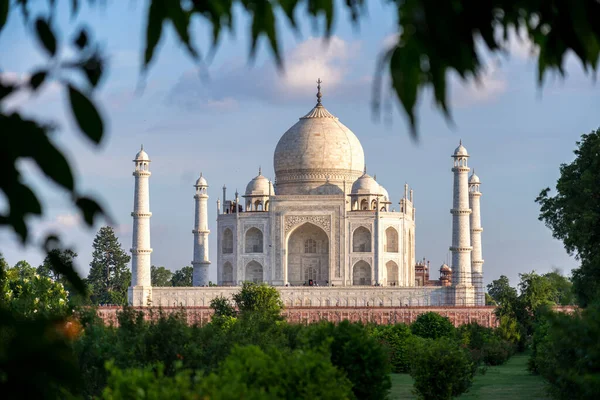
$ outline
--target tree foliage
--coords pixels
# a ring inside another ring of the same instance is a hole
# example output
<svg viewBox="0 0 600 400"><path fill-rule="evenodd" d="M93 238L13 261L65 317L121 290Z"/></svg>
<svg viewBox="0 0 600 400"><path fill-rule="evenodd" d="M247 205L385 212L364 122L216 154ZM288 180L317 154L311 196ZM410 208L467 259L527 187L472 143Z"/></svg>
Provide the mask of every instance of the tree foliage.
<svg viewBox="0 0 600 400"><path fill-rule="evenodd" d="M193 282L193 266L186 266L174 272L171 281L171 286L180 287L191 287Z"/></svg>
<svg viewBox="0 0 600 400"><path fill-rule="evenodd" d="M443 337L453 337L455 334L455 328L448 318L442 316L435 312L428 312L418 316L414 323L411 326L412 333L420 337L430 339L435 339Z"/></svg>
<svg viewBox="0 0 600 400"><path fill-rule="evenodd" d="M155 287L166 287L173 286L172 277L173 279L173 273L167 269L163 266L157 267L153 265L151 267L151 285Z"/></svg>
<svg viewBox="0 0 600 400"><path fill-rule="evenodd" d="M258 312L266 315L279 316L283 307L283 303L281 300L280 295L277 289L264 283L260 284L257 284L249 282L244 282L240 291L232 296L237 307L241 314L252 312Z"/></svg>
<svg viewBox="0 0 600 400"><path fill-rule="evenodd" d="M122 248L111 227L105 226L98 231L93 243L93 258L90 264L90 269L88 277L88 281L91 288L91 296L93 304L113 304L124 305L127 301L127 289L130 285L131 279L131 273L127 265L131 258Z"/></svg>
<svg viewBox="0 0 600 400"><path fill-rule="evenodd" d="M471 387L476 369L476 365L471 359L467 350L462 348L450 338L443 337L435 340L419 340L412 351L410 373L414 380L415 391L419 398L426 400L447 400L456 397L465 392Z"/></svg>
<svg viewBox="0 0 600 400"><path fill-rule="evenodd" d="M600 129L581 136L574 153L576 157L571 163L560 165L560 176L556 185L556 195L550 196L550 188L543 189L535 201L540 205L540 213L539 218L551 230L554 237L562 241L568 253L581 261L581 266L573 271L574 290L581 305L585 306L600 294L600 188L598 184L600 180Z"/></svg>

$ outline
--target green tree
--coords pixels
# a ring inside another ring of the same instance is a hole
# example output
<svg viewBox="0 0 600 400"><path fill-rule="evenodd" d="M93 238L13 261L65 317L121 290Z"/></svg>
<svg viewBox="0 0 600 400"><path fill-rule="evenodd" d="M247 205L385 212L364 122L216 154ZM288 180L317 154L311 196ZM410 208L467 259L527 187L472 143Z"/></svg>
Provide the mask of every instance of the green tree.
<svg viewBox="0 0 600 400"><path fill-rule="evenodd" d="M193 284L193 266L186 266L176 271L175 271L171 279L172 286L179 287L191 287Z"/></svg>
<svg viewBox="0 0 600 400"><path fill-rule="evenodd" d="M173 286L172 280L173 276L172 272L163 266L157 267L153 265L151 267L151 282L152 286L159 287L166 287Z"/></svg>
<svg viewBox="0 0 600 400"><path fill-rule="evenodd" d="M490 294L486 292L485 295L485 305L488 306L496 306L497 304L497 302L492 298Z"/></svg>
<svg viewBox="0 0 600 400"><path fill-rule="evenodd" d="M466 349L461 348L458 343L448 338L441 338L434 340L421 340L417 342L412 352L410 374L414 380L414 387L419 398L426 400L449 400L467 391L471 387L476 370L476 366L472 361Z"/></svg>
<svg viewBox="0 0 600 400"><path fill-rule="evenodd" d="M573 271L573 288L581 306L585 306L600 295L600 187L598 183L600 179L600 128L587 134L582 135L581 140L576 143L575 160L568 164L560 164L560 176L556 185L556 192L555 196L550 196L550 188L543 189L535 201L540 205L540 212L539 219L551 230L554 237L562 241L567 252L581 261L581 266Z"/></svg>
<svg viewBox="0 0 600 400"><path fill-rule="evenodd" d="M24 279L32 279L36 273L36 269L30 265L27 261L21 260L16 263L9 273L16 274L19 278Z"/></svg>
<svg viewBox="0 0 600 400"><path fill-rule="evenodd" d="M91 299L94 304L126 304L127 300L127 289L130 285L131 279L131 273L127 266L130 260L130 256L123 250L111 226L104 226L98 232L93 243L93 258L90 264L90 269L88 277L88 281L91 288Z"/></svg>
<svg viewBox="0 0 600 400"><path fill-rule="evenodd" d="M442 316L435 312L428 312L418 316L411 326L411 330L414 335L424 338L436 339L443 337L453 337L456 330L448 318Z"/></svg>
<svg viewBox="0 0 600 400"><path fill-rule="evenodd" d="M2 303L10 310L21 317L28 318L43 314L50 317L62 316L67 314L70 310L68 302L68 293L65 289L62 283L53 281L48 277L41 276L36 273L29 275L22 275L23 269L16 266L6 272L6 277L0 282L2 285L1 289Z"/></svg>
<svg viewBox="0 0 600 400"><path fill-rule="evenodd" d="M233 299L238 309L242 315L245 313L258 313L275 317L279 317L283 307L279 292L275 288L264 283L260 284L257 284L249 282L244 282L240 291L233 295Z"/></svg>
<svg viewBox="0 0 600 400"><path fill-rule="evenodd" d="M74 260L77 256L77 253L69 249L65 250L57 249L52 249L47 254L42 264L37 267L37 273L41 276L48 277L55 281L65 283L64 276L60 271L60 268L56 266L57 261L73 269L74 264Z"/></svg>

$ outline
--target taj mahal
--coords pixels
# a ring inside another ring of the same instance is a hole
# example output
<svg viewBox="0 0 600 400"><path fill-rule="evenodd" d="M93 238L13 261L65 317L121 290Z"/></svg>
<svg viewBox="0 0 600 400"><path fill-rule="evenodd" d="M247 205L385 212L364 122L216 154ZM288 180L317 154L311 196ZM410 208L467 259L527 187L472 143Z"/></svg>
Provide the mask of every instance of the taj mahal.
<svg viewBox="0 0 600 400"><path fill-rule="evenodd" d="M461 142L451 155L450 167L453 174L452 232L448 232L452 262L433 270L429 263L415 258L415 233L417 217L412 190L406 184L397 212L385 188L367 173L363 149L357 136L324 107L319 79L316 105L285 132L276 145L273 158L275 177L273 182L259 172L249 182L243 195L228 193L226 186L222 187L222 197L217 200L217 232L211 233L208 228L208 181L201 173L194 186L195 217L193 223L193 287L151 287L150 207L149 190L150 158L143 148L135 156L132 258L132 283L128 293L129 303L135 306L206 306L217 296L231 296L244 281L263 282L277 287L286 306L483 306L484 298L480 210L480 179L468 167L469 154ZM211 263L209 256L209 240L217 240L216 263ZM217 286L208 286L209 268L216 268Z"/></svg>

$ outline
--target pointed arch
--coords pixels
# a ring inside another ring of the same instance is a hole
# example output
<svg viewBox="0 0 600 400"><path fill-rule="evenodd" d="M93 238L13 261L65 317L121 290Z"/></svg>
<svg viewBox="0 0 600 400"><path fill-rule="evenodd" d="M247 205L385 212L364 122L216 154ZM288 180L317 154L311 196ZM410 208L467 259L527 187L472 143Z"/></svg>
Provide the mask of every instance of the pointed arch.
<svg viewBox="0 0 600 400"><path fill-rule="evenodd" d="M258 262L253 260L249 262L246 266L246 275L245 277L247 281L258 283L263 282L263 269L262 265Z"/></svg>
<svg viewBox="0 0 600 400"><path fill-rule="evenodd" d="M399 277L399 270L398 266L395 262L390 260L386 264L386 270L385 268L386 276L386 281L388 286L398 286L399 282L398 283Z"/></svg>
<svg viewBox="0 0 600 400"><path fill-rule="evenodd" d="M399 251L398 248L398 232L395 228L391 227L388 227L385 232L384 252L391 252L396 253Z"/></svg>
<svg viewBox="0 0 600 400"><path fill-rule="evenodd" d="M222 284L225 285L233 285L233 268L232 263L228 261L224 263L222 273Z"/></svg>
<svg viewBox="0 0 600 400"><path fill-rule="evenodd" d="M324 285L329 278L329 238L326 232L321 228L311 223L307 222L293 229L289 235L287 241L287 278L289 283L295 286L300 286L305 283L308 284L311 279L320 285Z"/></svg>
<svg viewBox="0 0 600 400"><path fill-rule="evenodd" d="M255 227L252 227L246 231L245 240L245 253L263 253L263 235L262 231Z"/></svg>
<svg viewBox="0 0 600 400"><path fill-rule="evenodd" d="M222 244L222 253L225 254L232 254L233 252L233 234L231 230L232 229L227 228L223 231Z"/></svg>
<svg viewBox="0 0 600 400"><path fill-rule="evenodd" d="M371 236L372 236L370 230L365 227L361 226L354 230L353 235L353 252L371 252L371 245L372 241Z"/></svg>
<svg viewBox="0 0 600 400"><path fill-rule="evenodd" d="M359 260L353 267L353 275L352 285L371 285L371 266L365 260Z"/></svg>

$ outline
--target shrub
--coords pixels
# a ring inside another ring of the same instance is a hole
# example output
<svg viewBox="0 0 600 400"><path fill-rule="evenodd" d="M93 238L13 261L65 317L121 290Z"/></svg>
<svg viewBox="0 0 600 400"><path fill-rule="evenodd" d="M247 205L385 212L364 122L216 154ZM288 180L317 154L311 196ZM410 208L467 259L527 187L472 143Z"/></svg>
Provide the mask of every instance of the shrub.
<svg viewBox="0 0 600 400"><path fill-rule="evenodd" d="M600 335L600 305L596 304L591 306L579 313L573 315L551 312L546 315L548 326L540 325L539 330L548 329L546 334L541 333L533 363L540 374L549 384L549 388L553 397L560 399L596 399L600 390L600 343L598 339Z"/></svg>
<svg viewBox="0 0 600 400"><path fill-rule="evenodd" d="M353 398L351 383L340 370L334 367L326 354L310 350L296 350L292 352L281 351L274 348L264 351L256 346L236 347L218 369L203 380L202 385L202 394L209 398L234 399L299 399L349 399Z"/></svg>
<svg viewBox="0 0 600 400"><path fill-rule="evenodd" d="M451 338L455 336L456 329L448 318L444 317L437 313L433 312L428 312L418 316L418 317L411 326L412 333L420 337L428 339L435 339L443 337Z"/></svg>
<svg viewBox="0 0 600 400"><path fill-rule="evenodd" d="M482 349L483 362L487 365L495 366L504 364L510 357L512 353L511 348L511 344L498 338L494 338L483 345Z"/></svg>
<svg viewBox="0 0 600 400"><path fill-rule="evenodd" d="M446 337L434 340L420 340L415 342L411 357L410 375L414 378L414 392L423 400L443 400L450 399L468 391L472 384L473 378L477 368L471 359L467 350L461 347L457 342Z"/></svg>
<svg viewBox="0 0 600 400"><path fill-rule="evenodd" d="M257 284L249 282L244 282L240 291L233 295L233 299L237 306L241 314L248 313L248 312L261 313L277 318L281 318L280 314L283 308L283 303L281 300L279 292L275 288L264 283L260 284Z"/></svg>
<svg viewBox="0 0 600 400"><path fill-rule="evenodd" d="M393 325L378 325L373 327L370 334L374 338L380 342L388 352L388 357L391 367L393 373L406 373L409 369L409 350L414 337L411 332L410 327L405 324L397 324Z"/></svg>
<svg viewBox="0 0 600 400"><path fill-rule="evenodd" d="M107 366L109 373L108 384L103 393L104 400L155 400L164 399L187 400L202 398L209 398L229 400L242 398L252 400L283 399L304 399L343 400L352 398L351 384L341 371L333 366L327 356L319 352L298 350L293 352L281 351L273 348L266 352L255 346L235 347L216 372L206 376L188 369L181 369L181 364L177 364L173 376L166 375L162 364L150 365L143 368L121 370L109 362Z"/></svg>
<svg viewBox="0 0 600 400"><path fill-rule="evenodd" d="M357 399L379 399L386 398L391 387L390 372L390 367L384 348L372 337L368 333L364 325L342 320L338 325L331 323L324 322L307 326L299 334L298 340L302 348L309 349L327 348L330 352L332 364L344 372L352 384L352 390Z"/></svg>

